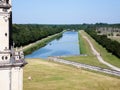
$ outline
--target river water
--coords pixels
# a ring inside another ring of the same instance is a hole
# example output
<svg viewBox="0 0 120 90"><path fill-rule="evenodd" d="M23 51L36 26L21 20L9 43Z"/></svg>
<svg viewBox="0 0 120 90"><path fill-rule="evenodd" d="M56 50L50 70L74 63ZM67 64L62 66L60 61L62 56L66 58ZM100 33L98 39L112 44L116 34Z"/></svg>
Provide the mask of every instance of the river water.
<svg viewBox="0 0 120 90"><path fill-rule="evenodd" d="M65 31L60 39L56 39L50 42L45 46L35 51L31 54L26 56L26 58L47 58L49 56L67 56L74 55L78 55L80 54L79 47L78 32L68 31L66 31L66 33Z"/></svg>

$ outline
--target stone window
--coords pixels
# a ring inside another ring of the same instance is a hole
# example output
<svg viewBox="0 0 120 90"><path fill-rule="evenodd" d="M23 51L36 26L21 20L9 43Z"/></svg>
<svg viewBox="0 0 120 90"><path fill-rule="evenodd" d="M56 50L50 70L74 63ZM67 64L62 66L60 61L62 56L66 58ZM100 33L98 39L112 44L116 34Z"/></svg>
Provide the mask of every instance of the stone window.
<svg viewBox="0 0 120 90"><path fill-rule="evenodd" d="M4 60L4 56L2 56L2 60Z"/></svg>
<svg viewBox="0 0 120 90"><path fill-rule="evenodd" d="M7 9L2 9L2 11L7 12Z"/></svg>
<svg viewBox="0 0 120 90"><path fill-rule="evenodd" d="M5 56L5 60L9 59L7 58L9 57Z"/></svg>

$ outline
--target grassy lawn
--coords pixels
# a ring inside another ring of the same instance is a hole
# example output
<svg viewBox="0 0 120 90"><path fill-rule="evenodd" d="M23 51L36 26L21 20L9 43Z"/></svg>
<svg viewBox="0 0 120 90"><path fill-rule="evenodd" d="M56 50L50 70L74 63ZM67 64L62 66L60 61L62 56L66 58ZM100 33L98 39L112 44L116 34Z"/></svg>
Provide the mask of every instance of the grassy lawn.
<svg viewBox="0 0 120 90"><path fill-rule="evenodd" d="M73 56L71 57L64 57L63 59L76 62L90 65L97 66L102 67L100 68L104 68L111 69L109 67L99 62L95 56Z"/></svg>
<svg viewBox="0 0 120 90"><path fill-rule="evenodd" d="M27 59L27 60L29 64L25 66L24 71L24 90L120 90L120 79L108 76L106 76L99 74L87 71L80 69L78 69L74 67L64 65L51 62L45 61L46 60L34 59ZM28 78L30 75L32 79L30 80L28 80Z"/></svg>
<svg viewBox="0 0 120 90"><path fill-rule="evenodd" d="M93 39L85 32L81 30L79 33L80 39L79 38L80 42L80 48L82 48L81 51L82 49L82 53L83 51L85 55L85 53L89 56L83 57L84 56L74 57L67 57L63 59L74 61L83 63L92 65L97 66L99 66L105 68L107 67L108 69L108 67L100 63L97 59L92 53L91 49L87 41L83 38L82 39L82 35L84 35L88 37L97 51L100 52L101 55L105 61L109 62L109 63L118 67L120 67L120 59L110 53L104 48L100 45Z"/></svg>

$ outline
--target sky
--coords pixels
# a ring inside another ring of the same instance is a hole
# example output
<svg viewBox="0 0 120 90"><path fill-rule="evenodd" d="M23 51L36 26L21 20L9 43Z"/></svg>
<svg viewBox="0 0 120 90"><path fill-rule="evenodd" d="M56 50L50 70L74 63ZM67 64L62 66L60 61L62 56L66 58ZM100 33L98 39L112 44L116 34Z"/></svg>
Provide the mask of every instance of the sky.
<svg viewBox="0 0 120 90"><path fill-rule="evenodd" d="M13 23L22 24L75 24L90 23L88 24L95 23L101 23L99 22L106 23L110 23L108 24L115 23L120 23L120 0L12 0L13 8L12 6L13 12Z"/></svg>

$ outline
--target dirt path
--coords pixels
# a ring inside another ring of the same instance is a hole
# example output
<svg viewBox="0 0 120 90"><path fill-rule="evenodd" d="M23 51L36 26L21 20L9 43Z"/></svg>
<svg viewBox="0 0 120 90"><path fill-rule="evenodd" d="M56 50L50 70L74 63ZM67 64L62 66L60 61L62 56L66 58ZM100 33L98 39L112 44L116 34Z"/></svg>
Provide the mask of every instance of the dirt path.
<svg viewBox="0 0 120 90"><path fill-rule="evenodd" d="M115 70L120 71L120 68L117 67L112 65L109 63L103 60L103 59L100 54L94 47L90 40L85 36L82 37L85 39L86 39L90 46L92 50L94 55L96 56L99 61L100 62L108 66L112 69Z"/></svg>

